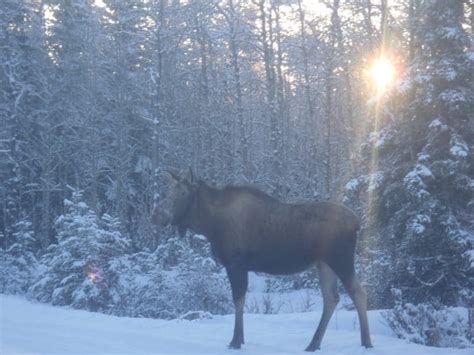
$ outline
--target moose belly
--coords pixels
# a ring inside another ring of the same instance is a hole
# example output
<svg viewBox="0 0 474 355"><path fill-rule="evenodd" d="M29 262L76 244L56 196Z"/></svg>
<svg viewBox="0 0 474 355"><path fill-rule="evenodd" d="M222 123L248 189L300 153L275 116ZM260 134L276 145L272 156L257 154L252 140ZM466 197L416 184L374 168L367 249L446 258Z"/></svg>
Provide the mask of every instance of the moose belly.
<svg viewBox="0 0 474 355"><path fill-rule="evenodd" d="M298 273L310 267L315 261L314 256L302 250L285 250L273 250L265 252L260 252L248 254L245 259L245 263L249 271L262 272L277 275Z"/></svg>

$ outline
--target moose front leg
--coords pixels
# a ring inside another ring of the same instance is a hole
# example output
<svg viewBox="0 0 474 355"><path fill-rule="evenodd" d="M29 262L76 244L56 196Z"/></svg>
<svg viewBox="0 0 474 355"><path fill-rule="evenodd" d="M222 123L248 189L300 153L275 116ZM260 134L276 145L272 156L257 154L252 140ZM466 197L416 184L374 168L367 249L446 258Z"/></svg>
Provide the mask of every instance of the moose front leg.
<svg viewBox="0 0 474 355"><path fill-rule="evenodd" d="M226 270L231 286L232 290L232 294L235 310L235 319L234 332L233 337L229 345L230 348L236 349L240 349L242 344L244 344L243 319L243 313L245 301L245 295L247 290L248 284L248 272L237 268L227 268Z"/></svg>

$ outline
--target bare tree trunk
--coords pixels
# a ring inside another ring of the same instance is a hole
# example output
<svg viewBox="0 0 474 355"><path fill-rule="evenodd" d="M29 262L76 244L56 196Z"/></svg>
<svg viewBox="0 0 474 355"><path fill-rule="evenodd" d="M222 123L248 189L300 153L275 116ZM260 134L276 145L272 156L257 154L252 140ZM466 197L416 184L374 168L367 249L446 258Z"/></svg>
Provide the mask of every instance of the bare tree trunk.
<svg viewBox="0 0 474 355"><path fill-rule="evenodd" d="M310 141L308 145L308 154L309 158L306 163L304 169L307 174L308 184L314 188L314 174L318 169L318 145L319 139L317 134L320 130L319 123L315 114L315 110L313 100L311 96L311 84L309 64L309 58L307 40L305 13L302 4L302 0L298 0L298 14L300 38L301 51L303 66L303 80L304 96L306 107L305 123L307 131L312 133L310 136Z"/></svg>
<svg viewBox="0 0 474 355"><path fill-rule="evenodd" d="M332 83L332 62L328 69L328 73L326 79L325 99L326 115L326 129L325 142L326 150L325 163L326 167L325 172L325 188L326 196L329 200L332 196L332 156L333 152L331 148L332 142L332 127L331 127L333 118L332 109L332 92L333 88Z"/></svg>
<svg viewBox="0 0 474 355"><path fill-rule="evenodd" d="M342 138L347 141L342 143L345 148L345 159L347 159L350 171L353 171L352 161L350 158L350 153L352 145L352 138L354 137L355 127L353 113L352 83L350 75L350 70L347 59L341 63L343 70L342 76L343 74L344 90L346 99L344 104L347 117L344 117L343 122L342 121L344 127L340 126L340 132L345 132ZM340 1L338 0L334 0L332 10L333 8L331 19L335 37L335 41L337 44L337 58L346 58L344 38L341 26L341 21L339 13Z"/></svg>
<svg viewBox="0 0 474 355"><path fill-rule="evenodd" d="M164 51L164 33L166 32L167 22L165 17L165 13L167 4L167 0L159 0L158 15L159 24L156 35L156 47L155 52L156 72L154 71L150 72L151 77L151 81L154 85L153 92L151 96L153 111L153 123L152 144L152 166L155 175L156 173L159 166L160 157L159 150L160 138L159 134L160 130L160 125L162 124L163 114L162 99L163 101L163 72L164 62L163 58L165 54ZM154 183L154 191L158 190L157 182L158 180L155 176Z"/></svg>
<svg viewBox="0 0 474 355"><path fill-rule="evenodd" d="M372 44L373 34L372 12L372 1L370 0L366 0L366 7L367 11L365 14L365 24L366 32L371 44Z"/></svg>
<svg viewBox="0 0 474 355"><path fill-rule="evenodd" d="M272 1L272 9L275 15L275 33L274 33L276 45L276 72L277 76L276 80L277 88L277 100L278 122L278 126L279 142L281 173L286 175L288 158L287 157L288 149L286 145L287 139L284 139L288 132L282 130L286 116L285 113L285 97L284 86L283 63L283 53L281 40L281 26L279 5L276 1Z"/></svg>
<svg viewBox="0 0 474 355"><path fill-rule="evenodd" d="M470 0L470 18L471 34L474 38L474 0ZM471 46L474 47L474 41L471 41Z"/></svg>
<svg viewBox="0 0 474 355"><path fill-rule="evenodd" d="M306 32L305 19L305 15L304 11L302 7L302 1L298 0L298 10L300 27L301 47L303 63L303 67L304 71L303 73L305 98L310 121L312 121L314 114L314 109L311 98L310 87L310 80L308 58Z"/></svg>
<svg viewBox="0 0 474 355"><path fill-rule="evenodd" d="M408 42L409 50L409 62L412 63L415 57L415 33L416 29L415 20L416 22L415 15L415 1L417 0L409 0L408 16L409 38L409 44Z"/></svg>
<svg viewBox="0 0 474 355"><path fill-rule="evenodd" d="M237 113L239 128L240 144L239 151L241 158L242 167L244 176L248 179L250 176L250 171L248 151L248 138L245 126L244 112L243 108L242 89L240 70L239 56L238 55L239 49L237 41L238 24L238 20L233 0L228 0L229 13L226 17L229 25L230 36L229 41L231 53L231 57L236 99Z"/></svg>
<svg viewBox="0 0 474 355"><path fill-rule="evenodd" d="M388 0L381 0L381 6L380 28L380 32L382 37L382 41L384 41L384 37L386 34L386 28L388 16L387 1Z"/></svg>
<svg viewBox="0 0 474 355"><path fill-rule="evenodd" d="M199 168L206 172L211 180L214 178L213 173L214 167L212 147L213 139L209 136L212 135L205 120L209 119L210 111L209 107L210 103L209 90L208 65L208 45L205 30L201 21L198 17L200 15L196 13L196 25L198 32L198 39L200 54L200 61L201 65L200 70L200 97L199 128L199 138L197 156L195 168L199 167Z"/></svg>
<svg viewBox="0 0 474 355"><path fill-rule="evenodd" d="M281 177L281 163L280 158L281 154L280 149L280 138L278 121L277 116L276 91L275 86L275 75L273 61L273 50L269 44L271 41L267 28L267 19L266 0L258 0L257 4L259 9L259 16L261 28L260 34L263 51L266 82L267 102L269 109L269 117L271 129L271 135L270 139L272 152L271 151L272 162L271 167L275 180L279 181Z"/></svg>

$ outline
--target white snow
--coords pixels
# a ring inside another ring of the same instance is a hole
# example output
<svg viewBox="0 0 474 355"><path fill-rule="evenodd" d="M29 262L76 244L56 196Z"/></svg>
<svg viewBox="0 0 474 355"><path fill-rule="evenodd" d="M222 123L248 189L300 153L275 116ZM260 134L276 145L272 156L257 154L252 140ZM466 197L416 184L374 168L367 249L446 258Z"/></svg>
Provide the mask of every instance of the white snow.
<svg viewBox="0 0 474 355"><path fill-rule="evenodd" d="M447 102L460 104L459 103L468 101L469 99L466 95L466 93L462 91L458 90L444 90L439 96L440 99ZM448 80L453 80L456 78L456 74L452 74L452 71L444 75L448 76Z"/></svg>
<svg viewBox="0 0 474 355"><path fill-rule="evenodd" d="M439 119L435 119L430 123L429 128L436 128L442 126L442 124L440 120Z"/></svg>
<svg viewBox="0 0 474 355"><path fill-rule="evenodd" d="M474 61L474 50L471 50L471 51L467 53L467 58L472 61Z"/></svg>
<svg viewBox="0 0 474 355"><path fill-rule="evenodd" d="M430 155L424 152L420 153L419 153L417 157L419 162L421 163L425 163L426 162L430 159Z"/></svg>
<svg viewBox="0 0 474 355"><path fill-rule="evenodd" d="M351 192L357 191L361 185L368 183L367 188L369 192L373 192L375 190L383 184L384 174L382 171L376 171L368 175L363 175L356 178L351 179L345 186L346 191Z"/></svg>
<svg viewBox="0 0 474 355"><path fill-rule="evenodd" d="M466 251L466 253L470 259L471 263L471 267L473 267L474 269L474 249Z"/></svg>
<svg viewBox="0 0 474 355"><path fill-rule="evenodd" d="M368 191L371 192L375 191L376 189L380 187L383 181L384 177L384 173L382 171L378 171L369 175L369 180Z"/></svg>
<svg viewBox="0 0 474 355"><path fill-rule="evenodd" d="M430 194L425 190L427 186L426 185L424 180L434 177L431 171L426 165L419 163L404 177L404 183L405 187L411 194L420 198L421 198L426 196Z"/></svg>
<svg viewBox="0 0 474 355"><path fill-rule="evenodd" d="M450 152L453 156L460 157L467 157L469 153L469 148L465 141L458 135L454 135L451 139L451 143Z"/></svg>
<svg viewBox="0 0 474 355"><path fill-rule="evenodd" d="M446 124L442 123L440 119L436 118L429 124L429 128L432 129L439 131L443 131L449 128L448 127Z"/></svg>
<svg viewBox="0 0 474 355"><path fill-rule="evenodd" d="M389 142L394 139L393 138L393 132L389 130L382 130L384 131L374 132L370 133L369 136L368 141L372 144L374 148L378 148L379 149L383 147Z"/></svg>
<svg viewBox="0 0 474 355"><path fill-rule="evenodd" d="M444 26L446 27L439 28L438 31L443 34L445 38L450 39L454 39L458 38L463 35L462 34L459 29L458 27L452 26L454 27L450 27Z"/></svg>
<svg viewBox="0 0 474 355"><path fill-rule="evenodd" d="M0 295L0 353L5 355L30 353L41 354L178 354L303 354L303 350L312 336L321 312L293 313L272 315L252 314L245 314L246 343L240 352L225 348L231 337L233 326L233 315L228 315L191 321L183 320L162 320L118 317L29 302L21 297ZM338 309L330 323L319 354L361 354L374 355L385 354L389 355L410 354L472 354L472 349L443 349L426 347L395 338L383 322L379 311L368 312L374 345L374 349L366 349L360 346L360 342L356 312Z"/></svg>
<svg viewBox="0 0 474 355"><path fill-rule="evenodd" d="M359 188L361 184L365 182L367 179L367 177L365 176L360 176L350 180L345 186L345 189L350 192L355 191Z"/></svg>
<svg viewBox="0 0 474 355"><path fill-rule="evenodd" d="M424 227L430 223L431 223L431 219L429 215L423 214L417 214L409 223L408 228L414 232L416 234L421 234L425 231L426 227Z"/></svg>

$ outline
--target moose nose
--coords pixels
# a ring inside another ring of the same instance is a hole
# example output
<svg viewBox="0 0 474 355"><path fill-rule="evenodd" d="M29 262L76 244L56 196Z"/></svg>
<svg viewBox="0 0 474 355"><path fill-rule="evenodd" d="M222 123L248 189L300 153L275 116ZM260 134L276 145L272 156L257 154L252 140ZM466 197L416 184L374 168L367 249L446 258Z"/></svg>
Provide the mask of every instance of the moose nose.
<svg viewBox="0 0 474 355"><path fill-rule="evenodd" d="M156 225L159 225L164 226L168 225L171 219L171 215L166 211L163 209L159 207L155 207L152 214L152 223Z"/></svg>

